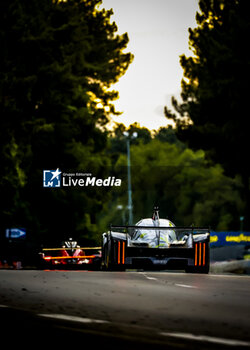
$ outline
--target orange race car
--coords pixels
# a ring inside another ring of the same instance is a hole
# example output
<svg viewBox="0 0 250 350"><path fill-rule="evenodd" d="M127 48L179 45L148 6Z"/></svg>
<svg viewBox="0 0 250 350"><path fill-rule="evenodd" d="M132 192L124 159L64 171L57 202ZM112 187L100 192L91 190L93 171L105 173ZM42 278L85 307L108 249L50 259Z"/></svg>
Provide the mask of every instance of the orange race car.
<svg viewBox="0 0 250 350"><path fill-rule="evenodd" d="M81 247L71 238L63 243L62 247L58 248L43 248L41 253L39 253L40 257L41 267L44 268L54 269L65 268L85 268L96 269L100 268L101 262L101 247Z"/></svg>

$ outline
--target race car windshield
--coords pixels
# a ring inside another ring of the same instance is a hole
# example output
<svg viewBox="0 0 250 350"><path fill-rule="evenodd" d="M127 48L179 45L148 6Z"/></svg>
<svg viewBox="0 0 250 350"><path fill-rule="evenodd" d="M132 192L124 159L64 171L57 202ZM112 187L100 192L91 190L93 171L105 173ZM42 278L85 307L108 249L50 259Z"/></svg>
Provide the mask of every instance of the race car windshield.
<svg viewBox="0 0 250 350"><path fill-rule="evenodd" d="M76 248L77 246L77 242L75 241L65 241L65 246L68 248Z"/></svg>
<svg viewBox="0 0 250 350"><path fill-rule="evenodd" d="M140 243L147 243L151 247L167 247L177 239L176 236L175 231L171 229L167 230L161 230L160 227L162 226L170 228L176 226L172 222L166 219L161 219L157 220L157 225L154 219L143 219L136 224L138 227L134 232L131 238L131 242ZM152 229L139 228L141 226L148 227L152 227Z"/></svg>
<svg viewBox="0 0 250 350"><path fill-rule="evenodd" d="M166 219L160 219L155 222L155 220L149 219L143 219L136 224L137 228L129 232L130 239L129 241L129 245L134 246L147 246L151 248L157 248L182 247L192 247L192 239L190 233L192 231L185 229L186 230L181 230L175 226L172 222Z"/></svg>

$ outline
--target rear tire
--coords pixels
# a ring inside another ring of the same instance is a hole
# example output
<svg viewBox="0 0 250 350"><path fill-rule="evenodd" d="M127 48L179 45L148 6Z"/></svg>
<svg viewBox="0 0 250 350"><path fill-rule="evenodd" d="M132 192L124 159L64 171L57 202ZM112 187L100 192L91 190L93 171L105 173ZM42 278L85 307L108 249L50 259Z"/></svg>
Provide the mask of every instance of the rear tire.
<svg viewBox="0 0 250 350"><path fill-rule="evenodd" d="M104 271L108 271L109 269L109 259L108 244L106 243L103 249L103 259L102 270Z"/></svg>
<svg viewBox="0 0 250 350"><path fill-rule="evenodd" d="M112 245L112 240L108 242L107 243L104 248L104 261L103 270L108 271L113 271L115 268L113 261L112 263L113 257L111 256L112 254L112 249L113 243Z"/></svg>

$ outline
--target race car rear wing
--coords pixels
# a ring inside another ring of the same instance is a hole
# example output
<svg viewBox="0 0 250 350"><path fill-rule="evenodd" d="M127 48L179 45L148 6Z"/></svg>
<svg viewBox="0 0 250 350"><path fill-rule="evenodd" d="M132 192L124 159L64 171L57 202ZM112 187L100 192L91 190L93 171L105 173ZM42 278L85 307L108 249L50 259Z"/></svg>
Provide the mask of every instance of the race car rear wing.
<svg viewBox="0 0 250 350"><path fill-rule="evenodd" d="M206 239L209 239L210 233L210 228L206 227L186 226L172 226L168 227L162 226L151 226L129 225L110 225L110 234L114 233L118 233L125 234L126 236L126 240L132 240L136 239L136 234L140 231L144 230L155 231L155 237L158 241L158 247L160 247L160 239L161 231L170 231L175 233L177 239L169 246L175 246L175 247L183 245L184 241L181 239L185 236L187 236L192 240L200 240L202 236ZM144 243L139 244L142 246Z"/></svg>
<svg viewBox="0 0 250 350"><path fill-rule="evenodd" d="M197 230L206 231L210 231L210 228L206 227L186 226L167 226L169 227L161 226L150 226L132 225L112 225L112 223L110 226L110 230L115 229L122 229L126 230L131 229L146 229L153 230L151 229L169 230L191 230L192 232Z"/></svg>
<svg viewBox="0 0 250 350"><path fill-rule="evenodd" d="M133 233L137 230L155 230L157 231L166 230L178 232L183 232L186 234L195 234L210 233L210 228L206 227L184 226L173 226L169 227L161 226L149 226L129 225L110 225L110 232L114 231L115 230L123 230L122 234L123 233L124 233L128 234L132 239Z"/></svg>

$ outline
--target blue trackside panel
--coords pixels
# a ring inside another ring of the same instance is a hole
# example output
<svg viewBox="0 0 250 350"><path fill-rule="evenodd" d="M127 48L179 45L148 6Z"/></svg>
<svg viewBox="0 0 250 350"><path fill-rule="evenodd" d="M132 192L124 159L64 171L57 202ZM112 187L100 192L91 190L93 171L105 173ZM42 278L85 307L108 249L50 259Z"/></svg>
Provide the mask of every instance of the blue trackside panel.
<svg viewBox="0 0 250 350"><path fill-rule="evenodd" d="M250 245L250 232L241 232L243 231L237 232L232 231L226 232L219 232L211 231L210 234L210 243L211 247L225 246L240 245Z"/></svg>

